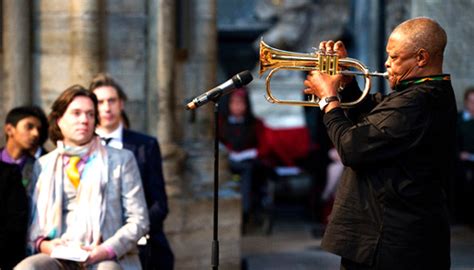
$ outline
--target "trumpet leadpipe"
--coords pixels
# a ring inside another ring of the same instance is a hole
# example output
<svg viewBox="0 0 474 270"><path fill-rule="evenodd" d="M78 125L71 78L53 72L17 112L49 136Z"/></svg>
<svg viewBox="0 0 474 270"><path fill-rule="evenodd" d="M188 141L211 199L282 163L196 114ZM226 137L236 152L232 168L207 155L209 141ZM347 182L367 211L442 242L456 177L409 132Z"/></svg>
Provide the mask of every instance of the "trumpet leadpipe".
<svg viewBox="0 0 474 270"><path fill-rule="evenodd" d="M384 77L386 80L388 77L388 72L368 72L356 71L346 70L342 70L337 72L343 75L352 75L369 76L373 76Z"/></svg>

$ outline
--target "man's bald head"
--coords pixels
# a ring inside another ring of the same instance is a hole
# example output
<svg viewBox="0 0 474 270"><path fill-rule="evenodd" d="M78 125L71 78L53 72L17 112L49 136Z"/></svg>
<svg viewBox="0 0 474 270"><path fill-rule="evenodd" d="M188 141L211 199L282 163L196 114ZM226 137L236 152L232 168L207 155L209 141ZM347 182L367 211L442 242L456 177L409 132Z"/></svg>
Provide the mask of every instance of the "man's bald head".
<svg viewBox="0 0 474 270"><path fill-rule="evenodd" d="M408 44L413 47L413 52L416 52L421 49L425 49L433 60L442 60L445 47L447 43L447 35L444 29L434 20L426 17L420 17L411 19L404 22L399 25L393 30L392 35L396 34L403 35Z"/></svg>

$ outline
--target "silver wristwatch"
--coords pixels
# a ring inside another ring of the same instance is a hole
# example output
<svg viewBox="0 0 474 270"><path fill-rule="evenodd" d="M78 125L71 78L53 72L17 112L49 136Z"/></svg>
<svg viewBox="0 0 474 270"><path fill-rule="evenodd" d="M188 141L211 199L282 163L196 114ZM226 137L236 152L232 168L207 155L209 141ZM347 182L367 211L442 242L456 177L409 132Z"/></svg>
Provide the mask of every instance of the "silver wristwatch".
<svg viewBox="0 0 474 270"><path fill-rule="evenodd" d="M324 111L325 107L331 102L336 101L340 101L340 98L337 96L330 96L328 97L323 98L319 101L318 106L320 107L321 111Z"/></svg>

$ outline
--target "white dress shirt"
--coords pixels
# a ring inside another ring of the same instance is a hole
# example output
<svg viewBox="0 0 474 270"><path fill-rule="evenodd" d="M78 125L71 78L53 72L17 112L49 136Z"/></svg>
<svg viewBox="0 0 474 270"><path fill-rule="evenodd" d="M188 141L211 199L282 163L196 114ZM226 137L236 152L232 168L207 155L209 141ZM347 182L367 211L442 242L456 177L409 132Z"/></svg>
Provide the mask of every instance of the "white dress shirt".
<svg viewBox="0 0 474 270"><path fill-rule="evenodd" d="M106 132L102 129L100 127L96 128L96 132L100 137L104 139L107 138L111 138L111 139L108 144L108 146L119 149L123 149L123 126L121 122L118 127L113 131L109 133ZM107 145L106 144L105 140L101 140L103 145Z"/></svg>

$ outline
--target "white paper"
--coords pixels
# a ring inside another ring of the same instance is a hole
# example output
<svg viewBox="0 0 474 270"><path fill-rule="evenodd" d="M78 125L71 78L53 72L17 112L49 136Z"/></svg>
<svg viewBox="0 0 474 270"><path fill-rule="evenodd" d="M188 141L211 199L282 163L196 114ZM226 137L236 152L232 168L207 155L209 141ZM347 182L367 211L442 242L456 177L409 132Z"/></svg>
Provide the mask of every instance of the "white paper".
<svg viewBox="0 0 474 270"><path fill-rule="evenodd" d="M229 155L230 160L238 162L248 159L252 159L257 157L257 149L253 148L250 149L238 152L230 152Z"/></svg>
<svg viewBox="0 0 474 270"><path fill-rule="evenodd" d="M89 252L76 246L70 246L61 245L54 247L50 256L50 257L60 259L75 261L80 262L85 262L89 256Z"/></svg>

